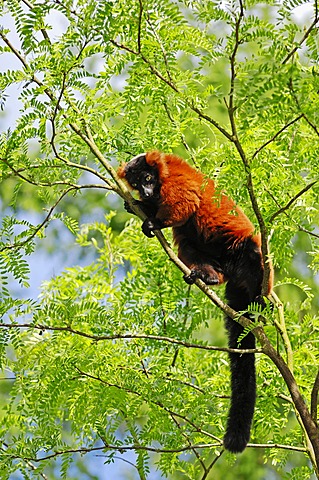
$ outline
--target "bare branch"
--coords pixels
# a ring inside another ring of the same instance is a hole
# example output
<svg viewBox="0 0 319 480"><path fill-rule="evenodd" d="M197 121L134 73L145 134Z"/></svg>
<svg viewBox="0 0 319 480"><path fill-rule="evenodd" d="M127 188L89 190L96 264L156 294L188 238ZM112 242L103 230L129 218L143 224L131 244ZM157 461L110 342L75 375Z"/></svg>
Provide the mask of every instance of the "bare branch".
<svg viewBox="0 0 319 480"><path fill-rule="evenodd" d="M130 451L139 451L139 450L165 454L186 452L195 449L211 449L220 446L219 442L214 443L196 444L183 446L173 449L168 449L156 447L137 445L120 445L106 444L100 447L66 449L42 456L40 458L26 457L22 457L15 454L10 454L6 451L8 457L15 459L21 459L25 461L40 462L55 458L67 454L74 454L78 453L83 455L84 454L109 450L116 450L121 452ZM246 448L271 449L280 449L298 452L306 452L307 450L303 447L273 443L261 444L249 443ZM0 450L4 450L1 447Z"/></svg>
<svg viewBox="0 0 319 480"><path fill-rule="evenodd" d="M25 58L11 43L1 30L0 28L0 36L2 39L10 49L14 55L18 58L23 65L26 70L29 71L29 67L27 62Z"/></svg>
<svg viewBox="0 0 319 480"><path fill-rule="evenodd" d="M315 132L318 137L319 135L319 130L317 126L310 120L306 114L303 114L303 117L305 120L309 125Z"/></svg>
<svg viewBox="0 0 319 480"><path fill-rule="evenodd" d="M181 346L187 348L192 348L213 351L218 351L230 353L246 354L257 353L262 353L263 349L234 349L225 347L221 347L198 344L176 339L174 338L164 336L145 334L129 334L98 335L90 334L74 329L68 326L62 326L60 327L29 323L17 324L11 323L0 323L0 328L5 328L10 329L19 328L21 329L26 328L44 331L56 331L67 332L87 338L97 342L102 341L121 339L146 339L156 341L165 342Z"/></svg>
<svg viewBox="0 0 319 480"><path fill-rule="evenodd" d="M271 444L260 444L250 443L246 446L252 448L258 448L269 449L267 448L274 449L279 449L295 451L302 452L307 452L307 449L303 447L294 446L278 444L277 443Z"/></svg>
<svg viewBox="0 0 319 480"><path fill-rule="evenodd" d="M201 480L205 480L215 464L220 459L222 455L225 451L225 449L223 449L218 453L216 453L216 455L214 459L208 467L207 467Z"/></svg>

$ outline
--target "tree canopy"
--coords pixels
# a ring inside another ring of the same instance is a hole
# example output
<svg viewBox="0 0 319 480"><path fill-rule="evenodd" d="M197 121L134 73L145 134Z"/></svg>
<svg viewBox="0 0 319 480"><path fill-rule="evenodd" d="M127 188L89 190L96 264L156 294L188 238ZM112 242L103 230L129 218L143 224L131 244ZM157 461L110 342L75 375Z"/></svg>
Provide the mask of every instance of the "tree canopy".
<svg viewBox="0 0 319 480"><path fill-rule="evenodd" d="M0 134L0 192L2 219L0 231L0 358L2 375L0 471L2 478L97 478L85 460L97 454L107 463L129 462L134 479L169 478L179 479L238 478L262 479L271 471L272 478L302 479L319 478L319 440L317 420L319 381L318 315L319 105L319 22L318 3L289 0L261 3L256 1L94 0L4 0L0 6L0 104L4 114L13 109L17 121ZM196 286L186 286L180 271L188 271L175 255L169 230L151 240L141 234L140 220L123 213L121 198L130 202L132 197L116 173L117 166L137 154L153 149L177 153L212 179L243 208L261 234L265 266L270 257L275 268L274 307L261 313L256 304L249 307L256 323L235 316L258 340L257 356L258 396L251 443L240 457L224 451L222 442L229 402L229 369L223 322L225 310L222 287L212 291L199 281ZM40 295L26 295L30 276L29 258L47 246L47 262L53 261L57 251L68 253L59 225L63 225L73 234L67 248L77 247L79 260L43 283Z"/></svg>

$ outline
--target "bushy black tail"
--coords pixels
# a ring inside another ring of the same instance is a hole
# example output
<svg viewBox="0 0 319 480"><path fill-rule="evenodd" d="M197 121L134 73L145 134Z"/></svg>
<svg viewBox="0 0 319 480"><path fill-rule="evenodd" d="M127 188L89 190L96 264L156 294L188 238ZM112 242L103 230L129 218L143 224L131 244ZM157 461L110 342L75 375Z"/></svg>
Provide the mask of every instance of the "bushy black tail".
<svg viewBox="0 0 319 480"><path fill-rule="evenodd" d="M231 373L231 404L228 417L226 432L224 439L224 447L231 452L236 453L242 452L245 448L250 438L250 431L253 418L256 396L256 384L255 361L254 354L245 354L229 353ZM226 326L228 334L228 344L230 348L252 349L255 348L255 336L251 333L247 334L238 345L238 338L243 332L243 327L227 316L226 321ZM238 311L243 311L251 303L252 299L246 290L236 287L230 280L226 287L226 294L229 306Z"/></svg>

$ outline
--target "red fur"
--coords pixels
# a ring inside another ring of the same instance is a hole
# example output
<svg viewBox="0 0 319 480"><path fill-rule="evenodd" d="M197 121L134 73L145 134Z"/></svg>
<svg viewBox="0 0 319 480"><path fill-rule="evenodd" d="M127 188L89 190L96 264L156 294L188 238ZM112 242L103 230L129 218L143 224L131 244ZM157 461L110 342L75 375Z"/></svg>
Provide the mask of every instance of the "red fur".
<svg viewBox="0 0 319 480"><path fill-rule="evenodd" d="M161 185L161 199L156 217L167 227L178 227L184 224L193 216L198 236L202 236L204 242L209 243L212 236L222 238L230 250L235 247L246 239L251 238L261 253L261 244L260 235L254 235L254 226L244 213L241 208L236 205L234 201L220 191L216 191L214 182L192 167L178 156L171 154L165 154L155 151L146 153L146 162L151 166L158 168ZM184 235L174 228L174 239L176 244L180 245ZM191 269L197 265L188 261L184 256L182 250L179 250L179 256ZM227 278L219 273L219 283L223 283ZM268 293L270 293L272 286L272 276L270 278Z"/></svg>
<svg viewBox="0 0 319 480"><path fill-rule="evenodd" d="M254 227L242 210L224 193L216 190L214 182L175 155L161 153L154 151L136 157L119 169L119 176L129 182L139 191L141 198L139 205L147 216L142 227L144 233L148 236L152 236L154 230L166 227L173 227L174 240L178 247L179 258L190 268L191 274L183 277L188 283L192 283L198 278L211 285L227 282L225 292L229 306L238 312L245 311L254 300L264 306L261 296L261 288L264 268L262 259L260 235L254 235ZM254 354L239 355L231 351L229 355L231 372L231 403L224 442L225 448L235 453L244 450L249 439L255 404L256 388ZM241 338L240 347L244 349L255 349L255 339L252 333L243 335L243 327L227 316L226 321L229 347L233 349L239 346L237 339ZM268 294L272 287L272 275L268 289Z"/></svg>

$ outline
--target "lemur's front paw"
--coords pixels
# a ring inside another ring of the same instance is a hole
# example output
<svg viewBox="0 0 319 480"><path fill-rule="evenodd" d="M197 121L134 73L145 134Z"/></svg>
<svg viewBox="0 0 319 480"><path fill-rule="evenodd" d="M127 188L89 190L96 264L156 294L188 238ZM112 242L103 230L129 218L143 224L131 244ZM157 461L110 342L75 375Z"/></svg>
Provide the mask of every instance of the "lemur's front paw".
<svg viewBox="0 0 319 480"><path fill-rule="evenodd" d="M131 207L127 201L124 201L124 207L127 212L131 214L135 214L134 213Z"/></svg>
<svg viewBox="0 0 319 480"><path fill-rule="evenodd" d="M154 237L154 233L153 232L155 229L155 225L152 219L147 219L143 222L142 226L142 230L145 235L150 238Z"/></svg>
<svg viewBox="0 0 319 480"><path fill-rule="evenodd" d="M183 278L186 283L190 285L194 284L197 278L201 279L205 284L210 285L215 285L219 284L219 280L218 277L200 269L192 269L189 275L184 275Z"/></svg>

